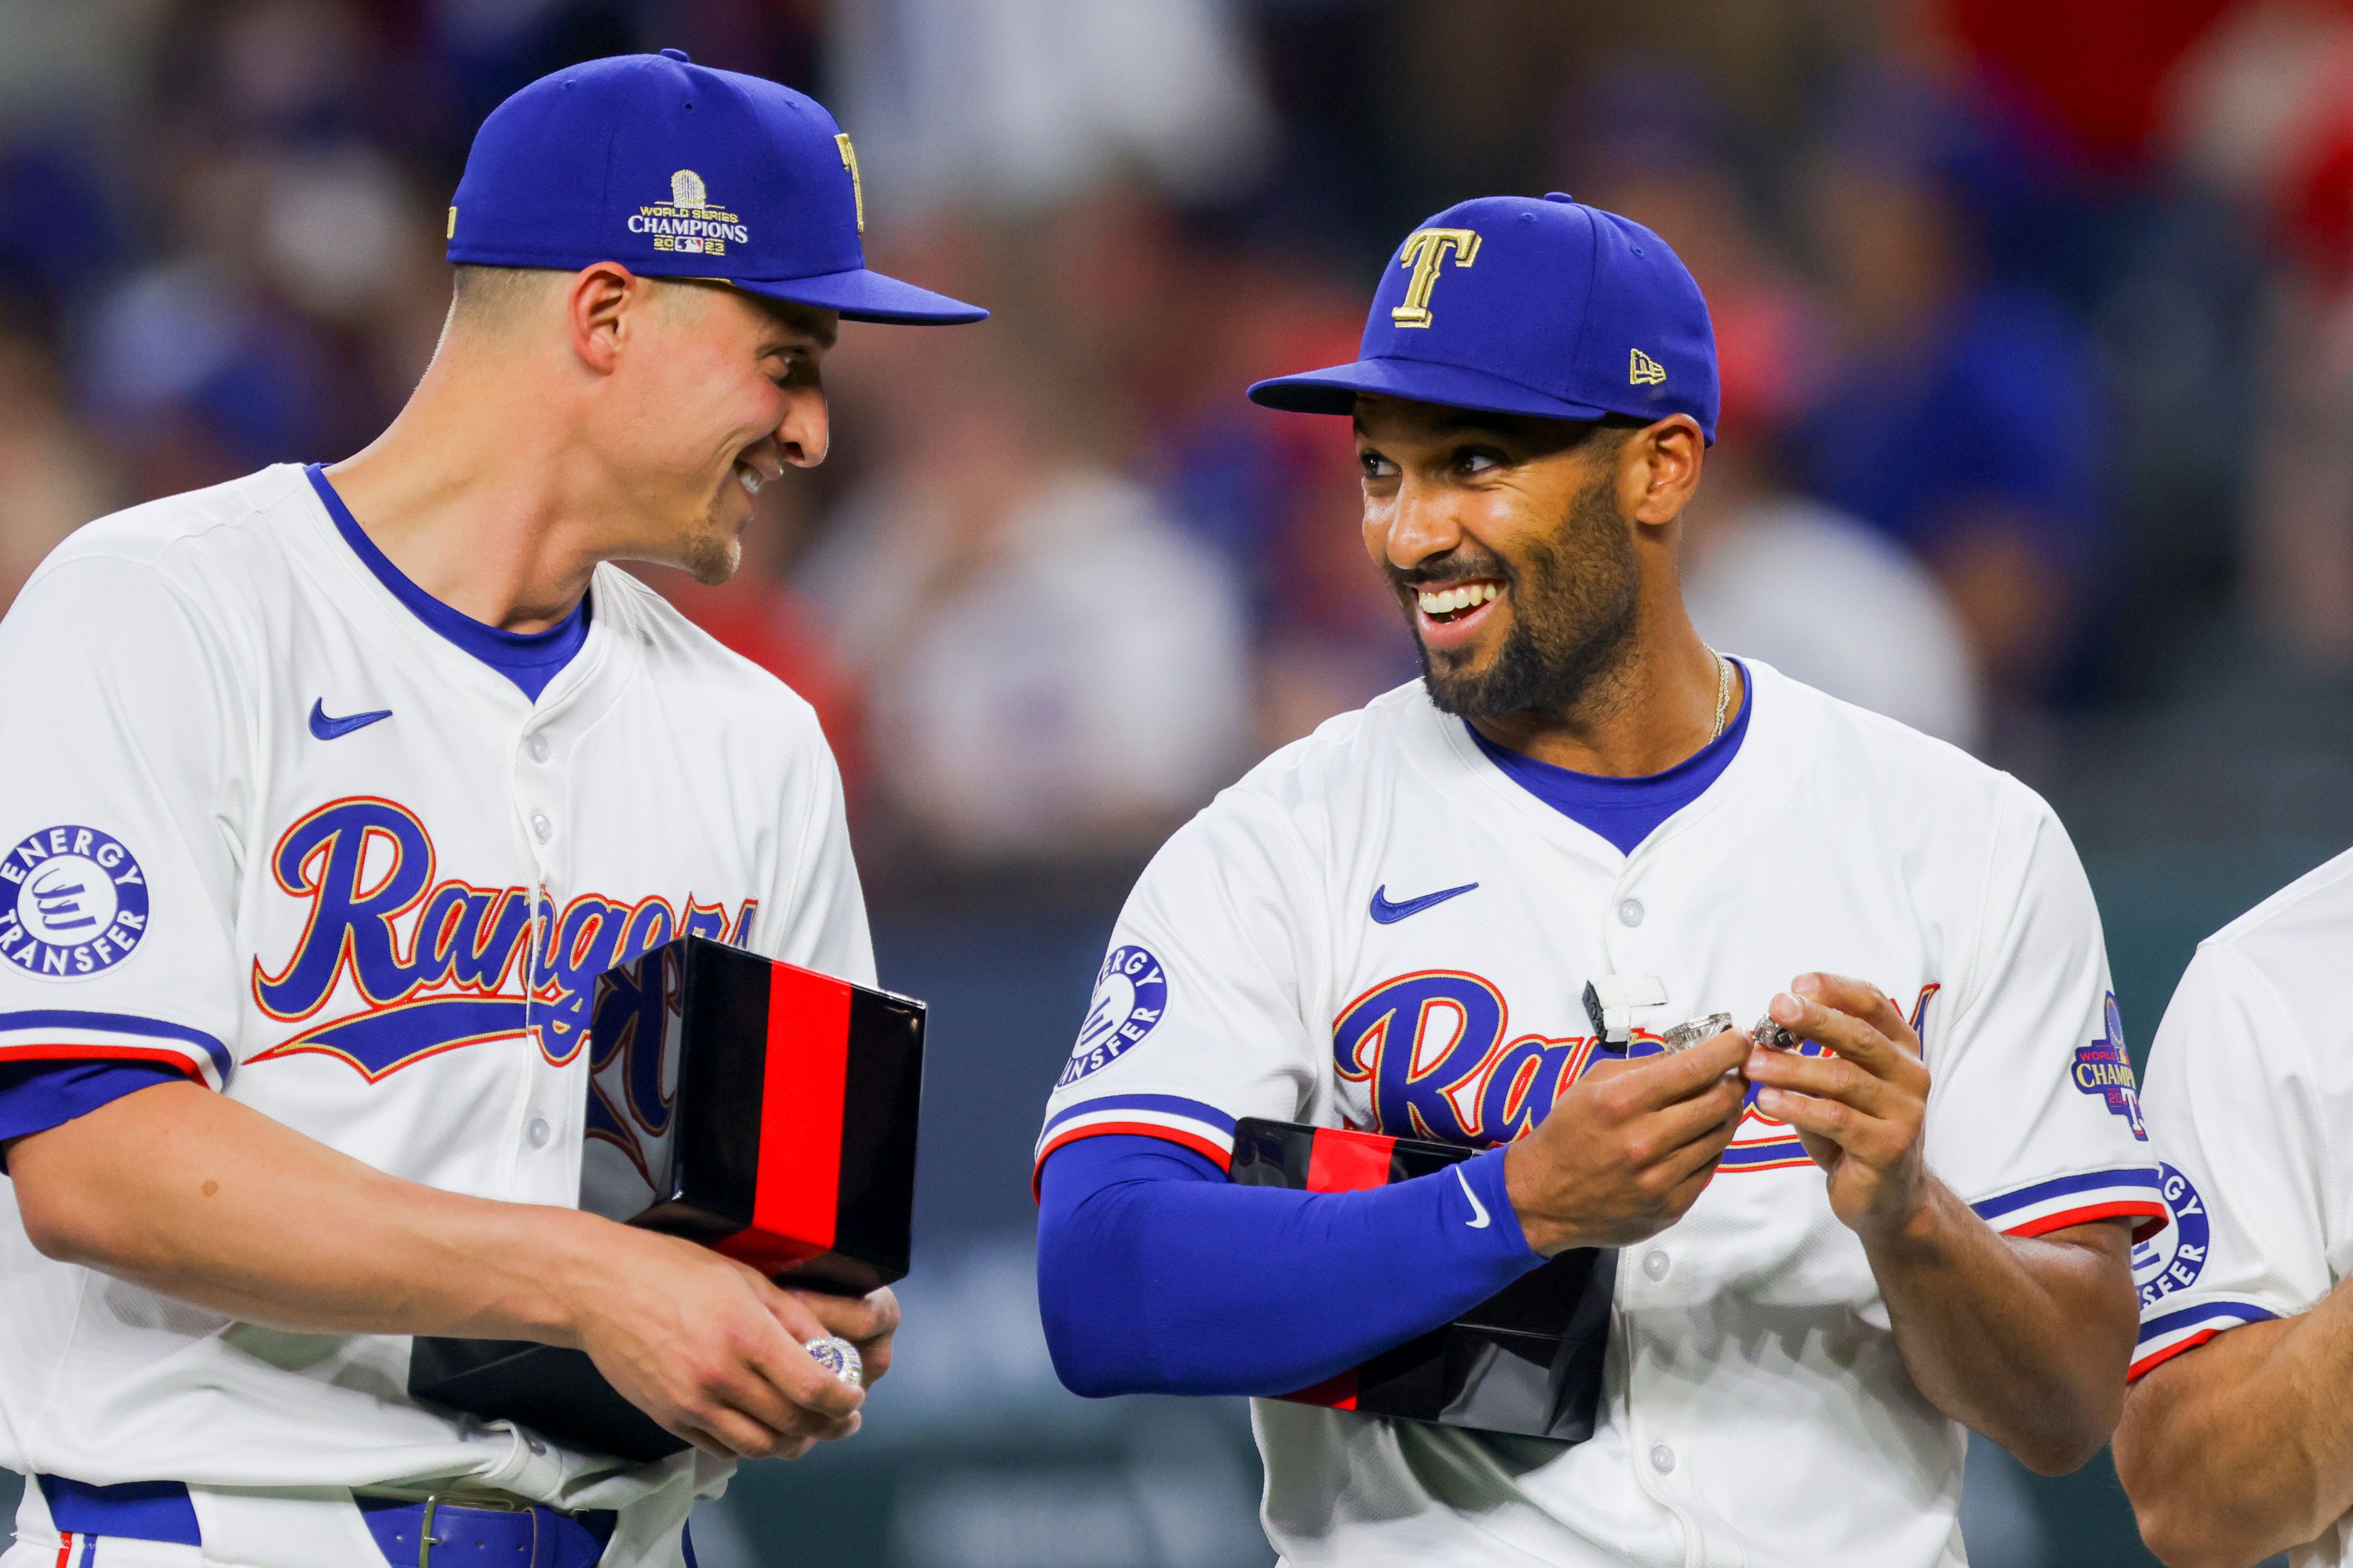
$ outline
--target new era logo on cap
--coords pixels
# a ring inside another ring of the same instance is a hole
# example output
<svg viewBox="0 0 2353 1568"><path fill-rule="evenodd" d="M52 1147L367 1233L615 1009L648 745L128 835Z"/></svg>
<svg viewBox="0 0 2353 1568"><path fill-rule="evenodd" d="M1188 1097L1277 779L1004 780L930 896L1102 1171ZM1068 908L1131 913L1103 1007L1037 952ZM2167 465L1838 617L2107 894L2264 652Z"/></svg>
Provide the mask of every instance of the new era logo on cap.
<svg viewBox="0 0 2353 1568"><path fill-rule="evenodd" d="M1356 363L1258 383L1249 395L1262 405L1304 412L1349 415L1359 394L1374 394L1457 407L1579 421L1618 415L1647 420L1685 414L1713 440L1718 403L1715 344L1705 305L1687 269L1658 236L1630 220L1556 194L1548 198L1490 197L1459 203L1414 229L1384 268Z"/></svg>

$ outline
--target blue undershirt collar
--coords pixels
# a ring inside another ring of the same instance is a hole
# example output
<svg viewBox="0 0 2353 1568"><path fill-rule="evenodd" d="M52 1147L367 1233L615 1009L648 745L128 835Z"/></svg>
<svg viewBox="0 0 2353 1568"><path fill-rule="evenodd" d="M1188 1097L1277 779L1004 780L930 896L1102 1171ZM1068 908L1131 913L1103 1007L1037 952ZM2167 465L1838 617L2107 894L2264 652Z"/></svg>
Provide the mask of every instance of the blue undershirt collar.
<svg viewBox="0 0 2353 1568"><path fill-rule="evenodd" d="M343 538L375 576L414 615L442 637L508 678L533 702L586 643L591 613L588 595L558 625L538 633L514 633L477 621L426 593L394 565L357 523L324 474L323 465L311 464L304 471Z"/></svg>
<svg viewBox="0 0 2353 1568"><path fill-rule="evenodd" d="M1548 805L1589 829L1628 856L1664 821L1702 795L1722 774L1740 749L1755 704L1755 685L1749 670L1736 660L1744 693L1739 710L1722 735L1677 765L1654 774L1633 777L1598 776L1552 765L1492 742L1466 722L1464 727L1482 752L1511 779Z"/></svg>

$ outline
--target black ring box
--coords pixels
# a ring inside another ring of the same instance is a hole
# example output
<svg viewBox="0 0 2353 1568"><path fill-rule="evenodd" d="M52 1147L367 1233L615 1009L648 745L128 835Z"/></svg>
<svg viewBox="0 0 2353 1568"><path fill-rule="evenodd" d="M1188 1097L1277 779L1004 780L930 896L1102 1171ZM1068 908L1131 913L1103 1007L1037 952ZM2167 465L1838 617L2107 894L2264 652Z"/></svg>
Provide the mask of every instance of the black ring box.
<svg viewBox="0 0 2353 1568"><path fill-rule="evenodd" d="M1615 1249L1567 1250L1453 1321L1387 1351L1323 1384L1281 1396L1293 1402L1482 1431L1577 1442L1593 1435L1602 1382L1617 1261ZM1457 1145L1250 1118L1237 1122L1229 1179L1238 1184L1319 1192L1365 1190L1440 1172L1479 1152Z"/></svg>
<svg viewBox="0 0 2353 1568"><path fill-rule="evenodd" d="M793 1287L860 1295L902 1278L908 1270L925 1016L924 1004L766 959L703 937L687 935L600 976L591 1016L580 1208L707 1245ZM646 1462L687 1447L620 1396L581 1351L530 1342L417 1336L406 1384L412 1397L485 1417L512 1419L569 1446Z"/></svg>

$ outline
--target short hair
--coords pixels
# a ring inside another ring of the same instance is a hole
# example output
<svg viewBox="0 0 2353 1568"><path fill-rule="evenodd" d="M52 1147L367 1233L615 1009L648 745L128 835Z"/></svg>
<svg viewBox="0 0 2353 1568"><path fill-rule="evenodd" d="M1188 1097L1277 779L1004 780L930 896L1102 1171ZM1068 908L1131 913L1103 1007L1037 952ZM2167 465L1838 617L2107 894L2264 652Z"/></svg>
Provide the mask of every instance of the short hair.
<svg viewBox="0 0 2353 1568"><path fill-rule="evenodd" d="M456 264L453 299L444 332L459 328L497 335L521 323L575 274L563 269ZM681 310L700 309L704 299L712 293L733 291L733 286L720 279L640 276L654 307L666 317ZM746 298L771 315L831 346L837 337L831 312L823 308L747 294Z"/></svg>
<svg viewBox="0 0 2353 1568"><path fill-rule="evenodd" d="M567 275L549 268L459 264L454 268L453 317L490 323L509 321L533 302L558 279Z"/></svg>
<svg viewBox="0 0 2353 1568"><path fill-rule="evenodd" d="M457 264L450 321L493 328L512 325L575 274L569 269ZM675 310L698 295L694 283L718 281L640 275L640 281L651 286L651 296L664 311Z"/></svg>

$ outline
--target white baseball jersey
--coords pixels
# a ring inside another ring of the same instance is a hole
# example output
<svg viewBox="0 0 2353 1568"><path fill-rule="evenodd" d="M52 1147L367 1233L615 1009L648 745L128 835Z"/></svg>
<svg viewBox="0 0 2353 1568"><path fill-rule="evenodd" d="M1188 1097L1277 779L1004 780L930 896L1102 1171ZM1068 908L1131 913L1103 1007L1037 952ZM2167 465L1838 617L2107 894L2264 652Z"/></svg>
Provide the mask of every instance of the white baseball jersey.
<svg viewBox="0 0 2353 1568"><path fill-rule="evenodd" d="M1175 836L1144 875L1117 925L1085 1030L1051 1100L1039 1158L1075 1138L1113 1131L1157 1134L1224 1161L1236 1118L1255 1116L1488 1145L1522 1136L1596 1057L1581 993L1593 976L1656 979L1666 1001L1637 1016L1638 1045L1685 1018L1721 1010L1747 1025L1800 973L1823 969L1880 984L1917 1021L1933 1076L1926 1150L1930 1168L1999 1230L2025 1237L2108 1215L2162 1221L2119 1037L2091 890L2058 820L2031 791L1961 752L1751 663L1750 728L1725 773L1627 855L1516 785L1417 686L1398 689L1271 758ZM1683 1220L1620 1257L1602 1412L1595 1436L1574 1447L1258 1400L1268 1532L1289 1563L1540 1563L1561 1565L1957 1564L1965 1432L1922 1397L1903 1368L1862 1243L1832 1215L1824 1178L1788 1130L1751 1111L1715 1178Z"/></svg>
<svg viewBox="0 0 2353 1568"><path fill-rule="evenodd" d="M2174 1226L2135 1252L2143 1317L2134 1377L2233 1328L2306 1311L2353 1271L2353 1185L2346 1178L2344 1148L2353 1129L2353 1026L2343 1010L2341 981L2353 942L2353 852L2310 872L2201 942L2169 1005L2148 1056L2147 1108ZM2353 1563L2353 1515L2289 1558L2293 1568L2333 1568Z"/></svg>
<svg viewBox="0 0 2353 1568"><path fill-rule="evenodd" d="M48 558L0 626L0 1062L55 1057L157 1060L382 1171L448 1190L525 1204L575 1206L588 1103L587 1013L598 973L678 933L698 931L865 984L875 976L836 769L809 708L772 678L723 649L625 572L597 569L586 642L536 701L418 620L353 552L299 468L286 466L91 523ZM248 1325L37 1254L7 1192L0 1236L0 1465L94 1483L186 1480L209 1534L226 1488L326 1488L461 1477L565 1507L624 1507L641 1500L716 1481L689 1456L628 1471L505 1426L450 1419L408 1402L406 1337L303 1335ZM607 1562L677 1562L675 1520L664 1542Z"/></svg>

